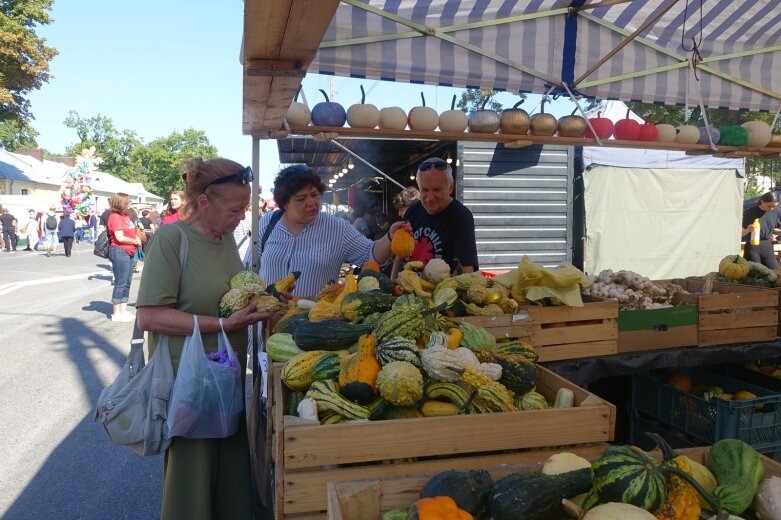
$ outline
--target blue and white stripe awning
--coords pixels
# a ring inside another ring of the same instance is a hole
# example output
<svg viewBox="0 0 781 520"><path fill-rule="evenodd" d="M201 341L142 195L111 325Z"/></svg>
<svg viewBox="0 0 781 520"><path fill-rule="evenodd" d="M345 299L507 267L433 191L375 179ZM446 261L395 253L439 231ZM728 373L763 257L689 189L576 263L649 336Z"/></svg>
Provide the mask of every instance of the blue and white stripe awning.
<svg viewBox="0 0 781 520"><path fill-rule="evenodd" d="M698 104L698 90L706 107L774 111L781 105L781 1L775 0L419 0L343 0L308 72L394 81L541 93L563 85L583 95L604 99L616 99L669 104ZM696 40L702 61L697 64L696 81L689 65L691 45ZM590 70L624 42L624 46L595 70Z"/></svg>

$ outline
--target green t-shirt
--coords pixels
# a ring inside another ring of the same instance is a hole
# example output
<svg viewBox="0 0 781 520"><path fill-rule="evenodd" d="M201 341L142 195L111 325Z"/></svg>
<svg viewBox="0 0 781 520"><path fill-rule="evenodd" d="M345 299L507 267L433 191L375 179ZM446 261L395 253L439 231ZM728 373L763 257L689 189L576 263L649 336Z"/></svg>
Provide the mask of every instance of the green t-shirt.
<svg viewBox="0 0 781 520"><path fill-rule="evenodd" d="M148 306L171 305L175 308L191 314L217 316L220 299L229 289L229 279L243 268L234 238L230 233L219 240L208 239L185 222L180 221L173 224L162 226L156 232L146 256L137 299L137 306ZM245 329L228 334L231 343L244 369L246 361L248 335ZM177 370L185 336L170 336L169 347L175 371ZM217 351L217 334L201 334L206 353ZM187 235L188 251L183 270L181 269L180 258L181 230ZM150 357L157 345L160 334L149 331L147 341Z"/></svg>

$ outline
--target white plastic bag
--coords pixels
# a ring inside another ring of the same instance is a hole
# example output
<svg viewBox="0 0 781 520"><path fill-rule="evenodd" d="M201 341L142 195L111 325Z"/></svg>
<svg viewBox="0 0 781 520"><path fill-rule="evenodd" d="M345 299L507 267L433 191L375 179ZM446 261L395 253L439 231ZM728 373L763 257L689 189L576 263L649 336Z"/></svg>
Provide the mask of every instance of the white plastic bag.
<svg viewBox="0 0 781 520"><path fill-rule="evenodd" d="M223 329L218 336L219 350L212 357L221 357L221 362L210 360L205 353L198 325L197 316L193 316L194 326L192 335L186 338L173 389L168 416L169 437L206 438L225 438L235 434L244 411L244 400L239 361Z"/></svg>

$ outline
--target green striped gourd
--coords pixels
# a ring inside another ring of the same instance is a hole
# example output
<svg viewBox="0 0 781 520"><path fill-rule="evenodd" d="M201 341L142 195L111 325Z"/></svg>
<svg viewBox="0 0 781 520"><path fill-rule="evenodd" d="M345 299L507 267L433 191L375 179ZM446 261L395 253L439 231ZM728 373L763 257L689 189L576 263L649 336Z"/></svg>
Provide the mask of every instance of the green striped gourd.
<svg viewBox="0 0 781 520"><path fill-rule="evenodd" d="M380 364L384 366L394 361L405 361L411 363L417 368L421 368L420 351L413 340L402 337L392 337L381 343L376 347L376 355Z"/></svg>
<svg viewBox="0 0 781 520"><path fill-rule="evenodd" d="M524 358L520 355L521 360L508 358L495 355L494 362L502 367L500 380L498 381L516 394L523 394L533 389L536 383L537 373L535 365Z"/></svg>
<svg viewBox="0 0 781 520"><path fill-rule="evenodd" d="M286 362L283 368L280 376L283 383L290 390L306 391L313 382L312 373L315 365L319 358L329 353L323 350L304 352L295 356Z"/></svg>
<svg viewBox="0 0 781 520"><path fill-rule="evenodd" d="M336 379L339 375L341 363L341 356L334 352L330 352L317 360L312 369L312 377L313 381L319 381L331 379Z"/></svg>
<svg viewBox="0 0 781 520"><path fill-rule="evenodd" d="M508 342L498 343L492 352L497 355L522 355L534 363L538 362L539 356L531 344L517 340L513 340Z"/></svg>
<svg viewBox="0 0 781 520"><path fill-rule="evenodd" d="M414 340L423 333L425 326L425 320L420 309L416 307L407 306L403 306L392 309L384 314L382 319L375 329L374 334L379 344L383 343L393 337L398 336Z"/></svg>
<svg viewBox="0 0 781 520"><path fill-rule="evenodd" d="M341 301L340 312L345 319L353 321L371 314L375 312L385 312L390 310L395 300L395 296L379 291L358 291L348 295Z"/></svg>
<svg viewBox="0 0 781 520"><path fill-rule="evenodd" d="M304 351L321 350L335 351L348 348L356 342L360 336L370 332L370 328L364 325L358 325L335 319L329 319L318 322L304 322L297 326L293 334L293 338L298 347Z"/></svg>
<svg viewBox="0 0 781 520"><path fill-rule="evenodd" d="M540 410L549 408L547 401L543 395L533 390L532 390L515 398L515 406L521 410Z"/></svg>

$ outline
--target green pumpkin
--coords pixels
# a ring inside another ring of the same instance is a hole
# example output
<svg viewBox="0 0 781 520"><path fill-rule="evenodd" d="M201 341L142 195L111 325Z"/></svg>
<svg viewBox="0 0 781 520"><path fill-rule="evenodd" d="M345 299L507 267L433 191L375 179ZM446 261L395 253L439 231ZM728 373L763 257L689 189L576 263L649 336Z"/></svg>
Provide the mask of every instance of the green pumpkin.
<svg viewBox="0 0 781 520"><path fill-rule="evenodd" d="M533 389L536 383L537 373L535 365L527 360L523 355L515 355L515 358L497 356L493 361L501 366L502 372L499 381L501 383L516 394L524 394Z"/></svg>
<svg viewBox="0 0 781 520"><path fill-rule="evenodd" d="M414 341L403 337L393 337L379 344L376 348L376 352L377 360L384 366L394 361L405 361L410 363L419 369L421 368L420 351Z"/></svg>
<svg viewBox="0 0 781 520"><path fill-rule="evenodd" d="M532 390L516 398L515 403L516 407L522 410L535 410L548 409L549 406L544 396L533 390Z"/></svg>

